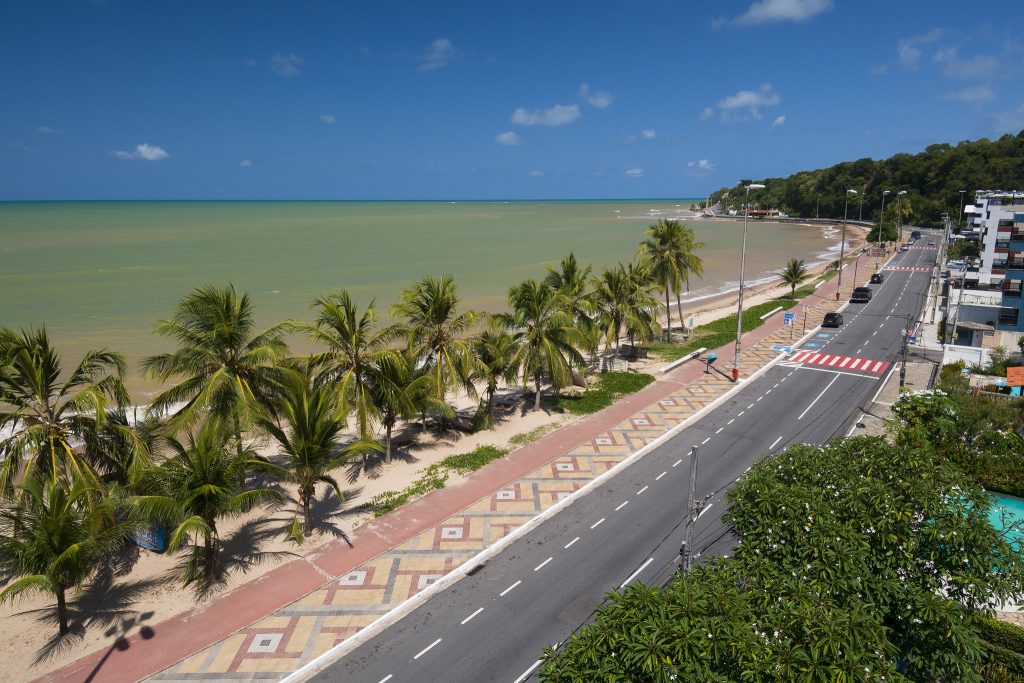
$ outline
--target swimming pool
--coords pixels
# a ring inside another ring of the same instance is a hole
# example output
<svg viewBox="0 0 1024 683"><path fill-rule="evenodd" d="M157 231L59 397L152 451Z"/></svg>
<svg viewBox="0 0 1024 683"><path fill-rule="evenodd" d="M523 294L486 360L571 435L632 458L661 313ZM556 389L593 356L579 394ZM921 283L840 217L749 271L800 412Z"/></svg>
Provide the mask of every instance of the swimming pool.
<svg viewBox="0 0 1024 683"><path fill-rule="evenodd" d="M989 511L989 520L993 527L998 530L1004 529L1003 512L1007 513L1006 522L1010 523L1014 521L1024 521L1024 499L1000 493L989 492L995 503ZM1010 534L1011 539L1024 546L1024 532L1018 530Z"/></svg>

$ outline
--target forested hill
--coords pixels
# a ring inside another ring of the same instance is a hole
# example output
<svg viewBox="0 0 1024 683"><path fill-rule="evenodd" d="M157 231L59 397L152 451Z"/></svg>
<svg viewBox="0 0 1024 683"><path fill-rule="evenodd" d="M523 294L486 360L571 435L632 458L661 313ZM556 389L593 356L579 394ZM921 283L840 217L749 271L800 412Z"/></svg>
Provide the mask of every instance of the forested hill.
<svg viewBox="0 0 1024 683"><path fill-rule="evenodd" d="M824 169L801 172L788 177L756 180L766 185L765 190L751 191L751 208L780 209L792 216L812 217L816 215L842 219L846 189L858 190L860 196L850 196L848 217L857 220L863 207L863 220L877 221L883 190L893 191L886 199L886 216L894 216L895 206L891 207L898 191L906 190L904 210L909 209L909 221L921 225L940 225L940 214L947 212L955 219L959 212L960 190L966 190L965 199L970 202L976 189L1024 190L1024 130L1015 136L1007 134L996 140L983 139L962 142L958 145L934 144L917 154L900 153L884 160L876 161L868 158L840 163ZM722 188L715 193L713 201L720 201L724 192L730 192L725 203L732 208L741 208L743 200L742 184L732 188Z"/></svg>

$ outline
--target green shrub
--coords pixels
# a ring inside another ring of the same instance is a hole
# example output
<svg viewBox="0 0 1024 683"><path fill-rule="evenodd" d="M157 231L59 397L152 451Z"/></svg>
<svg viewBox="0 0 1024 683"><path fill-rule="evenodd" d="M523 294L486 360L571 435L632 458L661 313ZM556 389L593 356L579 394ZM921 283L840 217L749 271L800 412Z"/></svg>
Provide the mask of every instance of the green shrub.
<svg viewBox="0 0 1024 683"><path fill-rule="evenodd" d="M599 376L595 385L581 394L561 396L557 397L555 401L556 410L578 414L588 414L596 412L609 406L618 398L624 395L638 391L654 381L654 376L642 373L610 372Z"/></svg>
<svg viewBox="0 0 1024 683"><path fill-rule="evenodd" d="M532 443L558 427L558 423L553 423L538 427L528 432L521 433L513 436L509 440L509 445L515 448L518 448Z"/></svg>
<svg viewBox="0 0 1024 683"><path fill-rule="evenodd" d="M597 382L598 388L608 392L616 398L630 393L637 392L652 383L655 379L652 375L641 373L619 372L610 372L599 375Z"/></svg>
<svg viewBox="0 0 1024 683"><path fill-rule="evenodd" d="M696 327L693 331L689 340L682 344L675 344L660 342L648 345L649 350L665 360L675 360L701 348L715 349L734 341L736 336L737 316L733 314L724 318ZM743 313L743 330L748 332L760 326L763 322L760 317L773 310L780 307L784 310L792 309L799 301L787 299L780 299L767 302L745 309Z"/></svg>
<svg viewBox="0 0 1024 683"><path fill-rule="evenodd" d="M978 620L978 628L980 636L987 642L1019 654L1024 655L1024 629L1011 623L988 617L983 617Z"/></svg>
<svg viewBox="0 0 1024 683"><path fill-rule="evenodd" d="M508 451L492 445L481 445L472 451L447 457L439 463L442 467L460 474L466 474L481 468L487 464L506 455Z"/></svg>

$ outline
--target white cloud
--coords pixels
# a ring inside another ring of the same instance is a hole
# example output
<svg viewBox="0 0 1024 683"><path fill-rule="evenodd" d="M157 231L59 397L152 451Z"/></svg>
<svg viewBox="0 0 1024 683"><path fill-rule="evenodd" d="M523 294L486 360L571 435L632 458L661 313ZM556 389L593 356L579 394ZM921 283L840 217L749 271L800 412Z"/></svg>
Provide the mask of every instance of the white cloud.
<svg viewBox="0 0 1024 683"><path fill-rule="evenodd" d="M322 114L318 117L324 124L329 125L334 125L337 121L335 114Z"/></svg>
<svg viewBox="0 0 1024 683"><path fill-rule="evenodd" d="M500 133L496 136L494 142L499 145L504 146L515 146L521 144L521 139L519 135L512 131L508 131Z"/></svg>
<svg viewBox="0 0 1024 683"><path fill-rule="evenodd" d="M702 120L707 120L711 119L714 115L714 109L711 107L706 107L702 110L701 117Z"/></svg>
<svg viewBox="0 0 1024 683"><path fill-rule="evenodd" d="M751 5L744 13L731 22L738 26L751 26L766 23L785 21L804 22L823 12L830 10L833 6L832 0L759 0Z"/></svg>
<svg viewBox="0 0 1024 683"><path fill-rule="evenodd" d="M713 170L714 166L708 159L702 159L698 161L692 161L688 162L687 167L698 171L709 172Z"/></svg>
<svg viewBox="0 0 1024 683"><path fill-rule="evenodd" d="M33 153L34 149L28 144L22 141L13 141L11 142L5 143L12 148L16 149L23 152L29 153Z"/></svg>
<svg viewBox="0 0 1024 683"><path fill-rule="evenodd" d="M969 103L975 103L993 100L995 95L989 85L985 84L968 87L959 91L947 93L941 96L940 99L954 101Z"/></svg>
<svg viewBox="0 0 1024 683"><path fill-rule="evenodd" d="M988 55L979 55L966 60L961 59L957 53L957 47L950 47L937 52L934 57L935 62L943 65L943 74L948 77L965 80L974 80L994 76L999 70L999 61L996 57Z"/></svg>
<svg viewBox="0 0 1024 683"><path fill-rule="evenodd" d="M244 169L251 169L254 165L252 161L248 159L244 159L240 161L240 167Z"/></svg>
<svg viewBox="0 0 1024 683"><path fill-rule="evenodd" d="M636 167L626 169L625 174L628 177L643 177L643 169Z"/></svg>
<svg viewBox="0 0 1024 683"><path fill-rule="evenodd" d="M913 70L917 70L922 53L920 46L933 43L940 39L944 34L944 30L940 28L935 28L930 31L922 35L909 37L899 40L897 48L899 62L906 68Z"/></svg>
<svg viewBox="0 0 1024 683"><path fill-rule="evenodd" d="M778 127L784 124L786 120L786 115L780 115L771 123L772 127Z"/></svg>
<svg viewBox="0 0 1024 683"><path fill-rule="evenodd" d="M761 109L778 106L782 100L770 83L764 83L755 90L742 90L721 100L716 103L722 122L727 122L731 120L742 120L748 118L762 119ZM702 119L710 118L715 112L711 107L707 107L702 114Z"/></svg>
<svg viewBox="0 0 1024 683"><path fill-rule="evenodd" d="M372 55L372 51L369 47L363 46L358 49L359 56L368 57Z"/></svg>
<svg viewBox="0 0 1024 683"><path fill-rule="evenodd" d="M107 152L113 157L125 160L133 160L140 159L150 161L157 161L168 158L171 155L160 146L143 143L136 146L134 150L128 151L122 150L118 150Z"/></svg>
<svg viewBox="0 0 1024 683"><path fill-rule="evenodd" d="M425 72L432 71L447 66L450 61L456 54L456 49L452 42L446 38L439 38L429 45L425 51L418 59L420 62L419 70Z"/></svg>
<svg viewBox="0 0 1024 683"><path fill-rule="evenodd" d="M1024 104L1021 104L1014 110L1006 112L997 112L991 116L994 131L999 134L1006 133L1013 133L1015 134L1024 129Z"/></svg>
<svg viewBox="0 0 1024 683"><path fill-rule="evenodd" d="M52 128L48 126L41 126L37 128L37 132L41 134L54 135L59 135L63 133L63 129L58 129Z"/></svg>
<svg viewBox="0 0 1024 683"><path fill-rule="evenodd" d="M563 105L557 104L549 108L529 110L521 107L516 109L511 116L511 122L520 125L531 126L536 125L559 126L574 122L581 114L579 105Z"/></svg>
<svg viewBox="0 0 1024 683"><path fill-rule="evenodd" d="M579 97L592 106L598 109L604 109L611 105L614 98L612 94L602 90L595 91L591 91L589 84L584 83L579 86L578 93Z"/></svg>
<svg viewBox="0 0 1024 683"><path fill-rule="evenodd" d="M276 53L271 57L271 68L274 73L284 77L291 77L301 74L299 67L303 62L302 58L294 54Z"/></svg>
<svg viewBox="0 0 1024 683"><path fill-rule="evenodd" d="M532 177L542 177L544 176L544 172L539 170L531 170L528 175Z"/></svg>
<svg viewBox="0 0 1024 683"><path fill-rule="evenodd" d="M653 129L645 129L640 132L642 138L646 140L651 140L656 138L656 131Z"/></svg>

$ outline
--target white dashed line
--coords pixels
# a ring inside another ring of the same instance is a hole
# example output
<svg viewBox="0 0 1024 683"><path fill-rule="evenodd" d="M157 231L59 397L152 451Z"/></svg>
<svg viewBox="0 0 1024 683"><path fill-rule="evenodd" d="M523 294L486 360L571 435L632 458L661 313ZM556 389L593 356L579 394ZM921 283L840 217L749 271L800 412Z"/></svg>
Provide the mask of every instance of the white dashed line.
<svg viewBox="0 0 1024 683"><path fill-rule="evenodd" d="M772 391L772 389L768 389L765 393L765 395L770 394Z"/></svg>
<svg viewBox="0 0 1024 683"><path fill-rule="evenodd" d="M616 507L615 506L614 511L618 511L620 510L627 505L628 505L629 501L628 500L623 502Z"/></svg>
<svg viewBox="0 0 1024 683"><path fill-rule="evenodd" d="M590 527L591 531L592 530L594 529L605 521L605 518L602 518L599 520Z"/></svg>
<svg viewBox="0 0 1024 683"><path fill-rule="evenodd" d="M781 441L783 437L781 436L780 436L773 442L769 448L769 450L770 450L774 449L777 444Z"/></svg>
<svg viewBox="0 0 1024 683"><path fill-rule="evenodd" d="M724 427L721 427L716 430L715 434L721 433L724 429Z"/></svg>
<svg viewBox="0 0 1024 683"><path fill-rule="evenodd" d="M756 401L759 402L765 397L763 396L759 396Z"/></svg>
<svg viewBox="0 0 1024 683"><path fill-rule="evenodd" d="M416 655L414 656L414 660L419 658L430 650L443 640L440 637L421 651Z"/></svg>
<svg viewBox="0 0 1024 683"><path fill-rule="evenodd" d="M655 481L659 480L667 474L667 470L656 477Z"/></svg>
<svg viewBox="0 0 1024 683"><path fill-rule="evenodd" d="M703 445L707 443L711 440L711 437L708 437L701 442L701 445ZM678 463L679 462L675 463L678 464Z"/></svg>
<svg viewBox="0 0 1024 683"><path fill-rule="evenodd" d="M624 588L634 579L649 565L653 562L654 558L652 557L645 562L632 574L619 586L620 589Z"/></svg>
<svg viewBox="0 0 1024 683"><path fill-rule="evenodd" d="M731 419L727 422L727 425L732 425L735 420L735 418Z"/></svg>
<svg viewBox="0 0 1024 683"><path fill-rule="evenodd" d="M745 414L745 411L741 411L737 416L738 417L740 417Z"/></svg>
<svg viewBox="0 0 1024 683"><path fill-rule="evenodd" d="M671 466L673 467L677 467L680 463L681 465L682 459L678 460Z"/></svg>
<svg viewBox="0 0 1024 683"><path fill-rule="evenodd" d="M521 683L529 677L536 668L540 666L543 662L543 660L538 660L513 682L515 683Z"/></svg>
<svg viewBox="0 0 1024 683"><path fill-rule="evenodd" d="M637 491L638 492L634 495L639 495L646 491L649 487L649 485L645 485L644 487ZM665 474L666 473L662 473L662 475L659 475L659 478Z"/></svg>
<svg viewBox="0 0 1024 683"><path fill-rule="evenodd" d="M388 674L385 678L381 679L378 683L385 683L391 679L393 678L393 674Z"/></svg>
<svg viewBox="0 0 1024 683"><path fill-rule="evenodd" d="M499 594L500 598L504 596L515 588L521 584L522 580L518 580Z"/></svg>
<svg viewBox="0 0 1024 683"><path fill-rule="evenodd" d="M540 570L541 569L546 565L553 560L553 556L546 559L546 560L536 567L534 569L535 572Z"/></svg>
<svg viewBox="0 0 1024 683"><path fill-rule="evenodd" d="M484 607L479 608L459 623L464 625L484 610Z"/></svg>
<svg viewBox="0 0 1024 683"><path fill-rule="evenodd" d="M577 535L574 539L564 546L564 549L568 549L578 541L581 539Z"/></svg>
<svg viewBox="0 0 1024 683"><path fill-rule="evenodd" d="M754 407L754 403L749 404L747 407L748 410L753 408Z"/></svg>

